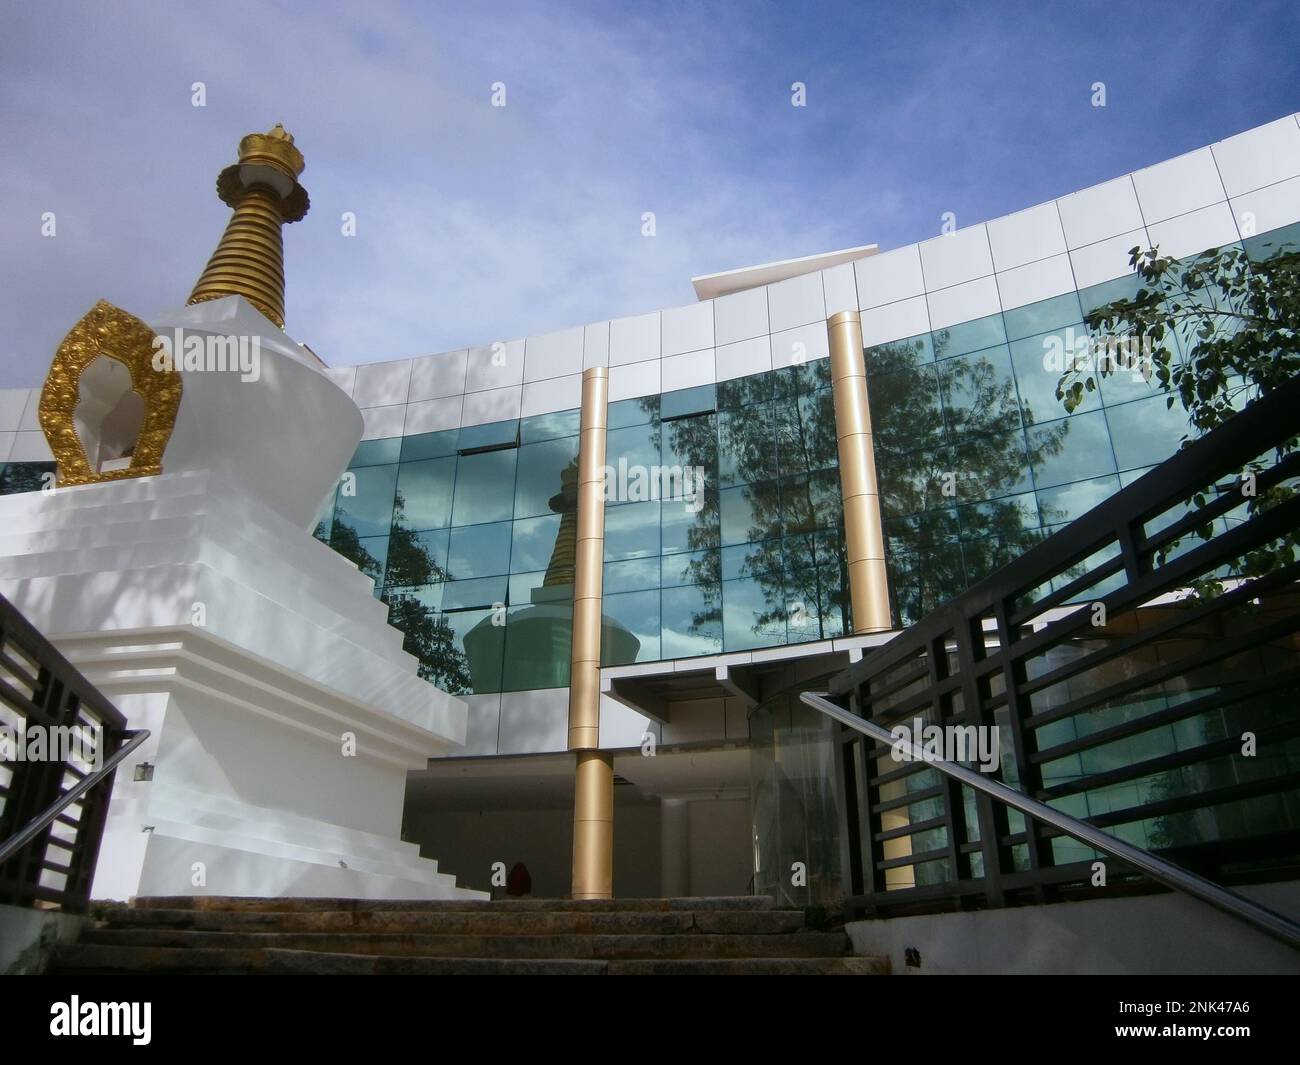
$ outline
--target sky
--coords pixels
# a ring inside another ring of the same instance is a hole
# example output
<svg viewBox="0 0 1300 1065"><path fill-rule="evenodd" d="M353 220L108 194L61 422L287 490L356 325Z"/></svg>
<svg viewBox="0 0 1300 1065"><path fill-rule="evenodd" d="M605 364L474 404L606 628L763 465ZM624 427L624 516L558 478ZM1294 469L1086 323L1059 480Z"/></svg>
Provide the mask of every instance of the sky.
<svg viewBox="0 0 1300 1065"><path fill-rule="evenodd" d="M184 303L230 216L215 194L216 174L236 159L239 138L282 121L306 157L307 218L285 228L287 331L334 366L435 353L693 302L692 276L871 243L886 249L937 236L947 211L961 227L1031 206L1300 110L1300 6L1293 1L1095 3L751 2L493 3L86 2L0 3L0 325L0 387L38 386L63 335L101 297L147 320ZM806 106L792 106L794 83L804 84ZM1105 107L1093 106L1095 82L1105 83ZM356 235L344 236L343 213L355 214ZM41 234L45 213L55 214L55 236ZM505 85L505 107L493 107L494 84ZM654 212L654 236L642 235L645 212ZM205 106L193 106L195 82L203 82Z"/></svg>

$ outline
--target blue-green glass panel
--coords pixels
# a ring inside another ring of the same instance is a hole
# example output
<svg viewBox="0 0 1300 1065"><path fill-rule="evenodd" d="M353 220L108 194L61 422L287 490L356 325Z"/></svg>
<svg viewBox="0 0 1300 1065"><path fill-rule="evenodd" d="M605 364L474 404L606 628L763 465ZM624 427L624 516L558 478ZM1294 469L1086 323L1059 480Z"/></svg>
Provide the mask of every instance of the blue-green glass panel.
<svg viewBox="0 0 1300 1065"><path fill-rule="evenodd" d="M1242 245L1249 259L1255 262L1261 262L1279 255L1288 254L1300 254L1300 222L1298 222L1243 239Z"/></svg>
<svg viewBox="0 0 1300 1065"><path fill-rule="evenodd" d="M992 536L1016 536L1027 530L1037 530L1040 524L1038 500L1034 493L1024 493L970 504L956 508L962 540L983 539Z"/></svg>
<svg viewBox="0 0 1300 1065"><path fill-rule="evenodd" d="M1131 353L1119 347L1114 353L1117 364L1110 372L1103 376L1099 375L1098 386L1103 404L1108 407L1164 394L1154 375L1155 367L1159 353L1143 353L1135 347ZM1108 357L1103 347L1099 357Z"/></svg>
<svg viewBox="0 0 1300 1065"><path fill-rule="evenodd" d="M722 580L731 580L742 577L750 577L779 572L782 564L782 541L777 538L758 542L744 543L722 548L721 553Z"/></svg>
<svg viewBox="0 0 1300 1065"><path fill-rule="evenodd" d="M470 678L470 690L479 694L501 691L502 681L506 626L493 623L494 618L500 616L489 605L488 609L458 610L442 615L451 636L451 649L461 656L463 672ZM476 584L481 582L456 582L466 584ZM488 603L501 601L499 596ZM449 597L444 594L444 605Z"/></svg>
<svg viewBox="0 0 1300 1065"><path fill-rule="evenodd" d="M1031 456L1035 486L1039 490L1074 481L1088 479L1118 472L1103 411L1096 411L1033 427L1026 432Z"/></svg>
<svg viewBox="0 0 1300 1065"><path fill-rule="evenodd" d="M448 615L441 613L442 585L431 585L426 587L390 590L386 597L390 606L389 623L404 633L403 650L419 659L418 676L453 694L464 694L472 691L471 669L464 648Z"/></svg>
<svg viewBox="0 0 1300 1065"><path fill-rule="evenodd" d="M46 475L53 475L56 471L57 464L53 462L16 462L6 464L0 463L0 495L15 494L41 490L43 486L54 482Z"/></svg>
<svg viewBox="0 0 1300 1065"><path fill-rule="evenodd" d="M1079 293L1082 314L1087 315L1098 309L1117 301L1133 299L1143 283L1141 277L1135 273L1129 273L1119 277L1081 289Z"/></svg>
<svg viewBox="0 0 1300 1065"><path fill-rule="evenodd" d="M580 409L573 409L564 411L549 413L523 418L520 423L520 442L524 444L570 436L577 436L580 431Z"/></svg>
<svg viewBox="0 0 1300 1065"><path fill-rule="evenodd" d="M544 569L550 567L561 525L562 515L554 514L514 521L512 539L509 555L509 567L512 572L524 572ZM568 566L568 581L572 580L572 566Z"/></svg>
<svg viewBox="0 0 1300 1065"><path fill-rule="evenodd" d="M715 584L720 578L720 556L717 549L663 555L661 560L662 564L660 585L665 588L676 587L691 584Z"/></svg>
<svg viewBox="0 0 1300 1065"><path fill-rule="evenodd" d="M772 373L760 373L717 383L717 404L719 410L747 409L772 400L774 380Z"/></svg>
<svg viewBox="0 0 1300 1065"><path fill-rule="evenodd" d="M518 449L507 449L460 456L458 461L452 518L452 524L458 526L483 524L506 520L512 517L515 492L515 478Z"/></svg>
<svg viewBox="0 0 1300 1065"><path fill-rule="evenodd" d="M663 393L660 397L660 418L665 421L691 415L715 411L717 406L716 387L711 383L690 388Z"/></svg>
<svg viewBox="0 0 1300 1065"><path fill-rule="evenodd" d="M403 463L455 455L459 446L459 430L455 429L403 437L401 441L401 451L400 456Z"/></svg>
<svg viewBox="0 0 1300 1065"><path fill-rule="evenodd" d="M718 460L718 439L717 416L710 412L663 422L661 428L661 464L667 467L682 467L699 468L709 483L716 483Z"/></svg>
<svg viewBox="0 0 1300 1065"><path fill-rule="evenodd" d="M717 418L719 439L718 468L719 484L724 487L761 481L775 477L777 472L776 437L771 405L755 405L742 410L720 412Z"/></svg>
<svg viewBox="0 0 1300 1065"><path fill-rule="evenodd" d="M1007 335L1010 341L1050 331L1066 325L1083 321L1078 293L1071 291L1057 296L1003 312Z"/></svg>
<svg viewBox="0 0 1300 1065"><path fill-rule="evenodd" d="M1045 489L1037 492L1044 525L1073 521L1104 501L1121 488L1119 477L1114 475L1080 481L1050 489Z"/></svg>
<svg viewBox="0 0 1300 1065"><path fill-rule="evenodd" d="M355 476L355 485L347 477L339 492L336 524L342 522L361 537L386 535L391 528L398 467L393 465L367 467L348 471ZM348 495L349 487L355 487L355 494Z"/></svg>
<svg viewBox="0 0 1300 1065"><path fill-rule="evenodd" d="M786 642L786 605L779 580L748 578L724 582L722 591L724 648L729 651L767 646Z"/></svg>
<svg viewBox="0 0 1300 1065"><path fill-rule="evenodd" d="M1004 345L948 359L938 365L937 371L946 414L948 431L953 439L967 435L1011 431L1020 427L1020 403L1008 348Z"/></svg>
<svg viewBox="0 0 1300 1065"><path fill-rule="evenodd" d="M661 431L659 423L655 422L608 431L606 442L606 465L609 470L610 482L607 487L607 500L612 505L641 502L651 498L650 488L653 471L660 466Z"/></svg>
<svg viewBox="0 0 1300 1065"><path fill-rule="evenodd" d="M505 603L508 590L508 579L505 573L501 575L461 580L453 580L445 583L443 594L443 609L449 611L457 611L475 608L484 609Z"/></svg>
<svg viewBox="0 0 1300 1065"><path fill-rule="evenodd" d="M869 379L878 375L910 370L924 364L933 363L935 355L934 340L929 332L915 336L870 347L864 349L864 358Z"/></svg>
<svg viewBox="0 0 1300 1065"><path fill-rule="evenodd" d="M388 585L405 587L424 585L445 580L449 533L445 530L432 530L418 533L400 525L394 525L389 541L385 579Z"/></svg>
<svg viewBox="0 0 1300 1065"><path fill-rule="evenodd" d="M653 556L604 563L603 590L605 594L610 594L656 588L660 586L660 558ZM687 558L691 556L673 556L680 558Z"/></svg>
<svg viewBox="0 0 1300 1065"><path fill-rule="evenodd" d="M661 551L665 554L696 551L717 546L720 541L718 494L716 490L698 486L687 499L664 500L661 504Z"/></svg>
<svg viewBox="0 0 1300 1065"><path fill-rule="evenodd" d="M1108 408L1106 415L1117 461L1121 470L1134 469L1154 465L1164 461L1178 451L1182 437L1188 433L1188 414L1176 400L1171 408L1165 395Z"/></svg>
<svg viewBox="0 0 1300 1065"><path fill-rule="evenodd" d="M373 560L374 564L359 568L374 578L374 594L377 598L381 595L384 584L389 542L388 536L360 538L358 542L363 559Z"/></svg>
<svg viewBox="0 0 1300 1065"><path fill-rule="evenodd" d="M1053 421L1066 415L1066 409L1062 400L1056 398L1056 390L1062 377L1062 368L1069 363L1074 354L1085 352L1087 332L1081 322L1060 329L1012 342L1010 349L1026 425ZM1097 409L1101 403L1099 393L1087 391L1075 414Z"/></svg>
<svg viewBox="0 0 1300 1065"><path fill-rule="evenodd" d="M728 545L780 536L781 531L781 496L778 482L769 481L725 489L720 492L721 544Z"/></svg>
<svg viewBox="0 0 1300 1065"><path fill-rule="evenodd" d="M807 360L777 369L772 372L774 383L774 398L779 399L790 399L809 394L819 389L829 389L831 385L829 358L819 358Z"/></svg>
<svg viewBox="0 0 1300 1065"><path fill-rule="evenodd" d="M662 622L662 636L661 655L667 659L719 653L723 648L721 599L719 586L715 584L689 585L665 588L661 596Z"/></svg>
<svg viewBox="0 0 1300 1065"><path fill-rule="evenodd" d="M459 450L464 451L516 443L519 437L519 422L515 419L464 427L459 430Z"/></svg>
<svg viewBox="0 0 1300 1065"><path fill-rule="evenodd" d="M909 370L870 377L869 403L877 451L900 455L941 444L946 439L945 420L935 365L924 365Z"/></svg>
<svg viewBox="0 0 1300 1065"><path fill-rule="evenodd" d="M508 602L513 605L558 601L569 603L572 597L572 584L555 587L544 587L545 571L535 571L527 573L510 574L508 585Z"/></svg>
<svg viewBox="0 0 1300 1065"><path fill-rule="evenodd" d="M518 450L518 470L514 488L514 517L521 518L576 509L578 437L566 437L522 446ZM567 492L563 490L562 475L569 466L573 466L572 485Z"/></svg>
<svg viewBox="0 0 1300 1065"><path fill-rule="evenodd" d="M805 467L809 471L837 467L838 457L833 396L828 388L800 395L797 402L802 433L802 449Z"/></svg>
<svg viewBox="0 0 1300 1065"><path fill-rule="evenodd" d="M660 398L656 395L611 402L607 408L607 429L612 430L659 421Z"/></svg>
<svg viewBox="0 0 1300 1065"><path fill-rule="evenodd" d="M990 347L1005 343L1008 339L1001 313L933 331L935 358L941 359Z"/></svg>
<svg viewBox="0 0 1300 1065"><path fill-rule="evenodd" d="M399 462L402 443L401 436L383 439L362 441L357 447L349 468L369 467Z"/></svg>
<svg viewBox="0 0 1300 1065"><path fill-rule="evenodd" d="M452 579L462 580L508 573L510 568L511 522L501 522L493 524L453 528L450 535L448 562L449 575ZM523 569L540 568L536 566L527 566Z"/></svg>
<svg viewBox="0 0 1300 1065"><path fill-rule="evenodd" d="M605 526L604 557L607 562L636 557L658 556L660 552L660 522L658 501L647 501L605 508Z"/></svg>
<svg viewBox="0 0 1300 1065"><path fill-rule="evenodd" d="M660 659L660 591L653 590L605 595L602 600L602 613L607 627L612 625L632 634L640 644L634 657L619 653L623 644L619 641L602 639L602 665L626 664L632 661L656 661Z"/></svg>
<svg viewBox="0 0 1300 1065"><path fill-rule="evenodd" d="M450 523L456 475L457 460L454 456L448 457L401 463L396 486L402 502L402 513L394 519L409 528L419 530L442 528Z"/></svg>
<svg viewBox="0 0 1300 1065"><path fill-rule="evenodd" d="M504 691L523 691L566 686L569 682L572 620L571 602L566 604L512 606L507 614L504 665L502 687Z"/></svg>
<svg viewBox="0 0 1300 1065"><path fill-rule="evenodd" d="M903 624L912 624L968 586L961 544L956 538L958 529L955 515L947 512L933 512L886 523L887 554L890 561L891 587L897 611Z"/></svg>
<svg viewBox="0 0 1300 1065"><path fill-rule="evenodd" d="M810 475L804 474L783 478L780 483L782 514L782 529L786 534L810 532L818 526L818 519L813 504L813 492L810 482Z"/></svg>

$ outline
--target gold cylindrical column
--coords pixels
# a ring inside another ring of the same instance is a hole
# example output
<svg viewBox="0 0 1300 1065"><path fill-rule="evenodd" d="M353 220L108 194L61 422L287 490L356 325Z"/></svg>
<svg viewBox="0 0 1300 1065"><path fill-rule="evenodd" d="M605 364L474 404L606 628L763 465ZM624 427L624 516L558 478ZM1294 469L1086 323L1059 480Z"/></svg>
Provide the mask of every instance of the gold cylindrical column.
<svg viewBox="0 0 1300 1065"><path fill-rule="evenodd" d="M843 311L828 318L831 375L854 632L861 633L888 631L892 626L884 551L884 536L876 471L860 317L858 311Z"/></svg>
<svg viewBox="0 0 1300 1065"><path fill-rule="evenodd" d="M613 787L613 756L599 750L599 721L604 509L608 383L608 369L596 366L583 373L579 447L568 741L569 749L576 752L572 895L575 899L612 897Z"/></svg>
<svg viewBox="0 0 1300 1065"><path fill-rule="evenodd" d="M599 678L601 647L601 603L603 576L604 478L608 383L607 368L595 367L583 373L577 493L577 536L574 557L574 580L568 742L569 750L593 750L599 746Z"/></svg>
<svg viewBox="0 0 1300 1065"><path fill-rule="evenodd" d="M284 328L285 279L284 275L282 225L300 220L310 207L307 193L297 180L305 165L301 152L294 146L293 138L279 124L267 134L250 134L241 140L239 162L223 170L216 183L219 198L234 209L232 216L214 252L192 292L187 304L193 304L241 294L278 327Z"/></svg>
<svg viewBox="0 0 1300 1065"><path fill-rule="evenodd" d="M572 898L577 899L610 899L613 894L612 846L613 842L613 763L611 753L602 751L578 751L576 757L574 835L572 879Z"/></svg>

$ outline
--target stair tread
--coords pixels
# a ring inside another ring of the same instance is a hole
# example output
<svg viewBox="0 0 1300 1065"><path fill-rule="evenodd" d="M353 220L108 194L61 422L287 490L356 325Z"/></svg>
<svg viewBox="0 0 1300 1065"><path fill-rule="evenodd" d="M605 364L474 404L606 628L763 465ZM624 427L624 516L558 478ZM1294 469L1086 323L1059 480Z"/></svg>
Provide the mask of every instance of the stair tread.
<svg viewBox="0 0 1300 1065"><path fill-rule="evenodd" d="M775 910L775 899L770 896L737 896L576 900L572 899L432 900L381 900L329 897L284 898L278 897L195 896L149 896L132 899L129 906L138 909L169 909L295 912L317 910L350 911L360 910L505 911L668 912L678 910Z"/></svg>
<svg viewBox="0 0 1300 1065"><path fill-rule="evenodd" d="M102 914L109 929L168 928L201 931L360 932L411 932L476 934L643 933L732 933L777 934L806 930L803 912L787 910L672 910L668 911L522 910L459 910L445 911L373 909L284 911L238 910L233 911L116 907Z"/></svg>
<svg viewBox="0 0 1300 1065"><path fill-rule="evenodd" d="M890 972L889 958L877 955L818 958L670 959L631 960L519 959L365 955L278 950L131 948L76 945L58 947L55 956L55 972L128 973L136 972L357 975L831 975L872 975Z"/></svg>
<svg viewBox="0 0 1300 1065"><path fill-rule="evenodd" d="M599 900L539 899L473 900L371 900L351 898L265 898L210 896L143 897L98 907L99 924L83 931L78 942L55 948L51 971L63 973L393 974L810 975L863 975L889 972L888 957L855 955L845 931L808 929L803 910L776 907L775 898L760 896Z"/></svg>

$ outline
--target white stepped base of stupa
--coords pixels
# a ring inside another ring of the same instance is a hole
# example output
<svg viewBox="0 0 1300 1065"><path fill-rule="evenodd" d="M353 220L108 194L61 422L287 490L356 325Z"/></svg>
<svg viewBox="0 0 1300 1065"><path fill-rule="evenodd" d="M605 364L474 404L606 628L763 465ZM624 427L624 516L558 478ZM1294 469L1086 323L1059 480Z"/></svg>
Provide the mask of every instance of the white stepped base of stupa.
<svg viewBox="0 0 1300 1065"><path fill-rule="evenodd" d="M126 715L131 728L150 728L152 736L118 771L93 890L94 897L123 899L135 895L320 895L377 898L484 897L462 888L399 836L407 771L458 748L465 736L466 706L420 678L369 579L334 551L215 473L197 471L0 497L0 590ZM152 779L134 779L141 762L153 767Z"/></svg>

